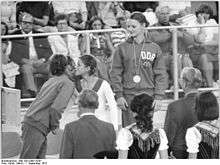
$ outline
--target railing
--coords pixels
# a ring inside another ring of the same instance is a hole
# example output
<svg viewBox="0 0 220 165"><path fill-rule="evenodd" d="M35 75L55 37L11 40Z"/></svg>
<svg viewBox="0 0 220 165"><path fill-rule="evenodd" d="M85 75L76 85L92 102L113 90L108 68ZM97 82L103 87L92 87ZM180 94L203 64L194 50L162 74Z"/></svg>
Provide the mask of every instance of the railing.
<svg viewBox="0 0 220 165"><path fill-rule="evenodd" d="M146 30L161 29L173 29L172 43L173 51L174 69L174 90L166 90L166 93L173 92L174 92L174 98L175 100L179 98L178 93L183 90L179 90L178 84L178 80L177 57L178 48L177 45L177 29L190 28L212 27L218 27L220 33L220 26L218 25L198 25L196 26L172 26L154 27L147 27ZM87 41L86 52L86 53L90 53L90 48L89 35L90 33L105 32L126 31L124 30L126 29L104 29L100 30L89 30L77 31L59 32L48 33L32 34L14 35L1 36L2 39L17 38L27 37L42 36L56 35L71 34L86 34ZM202 91L207 90L219 90L220 88L201 88L200 90ZM31 101L34 99L32 98L28 99L23 99L20 101ZM220 60L220 54L219 56L219 62ZM220 71L219 73L219 79L220 77ZM220 67L220 62L219 64L219 69ZM220 38L219 41L220 43ZM0 59L1 61L1 57Z"/></svg>

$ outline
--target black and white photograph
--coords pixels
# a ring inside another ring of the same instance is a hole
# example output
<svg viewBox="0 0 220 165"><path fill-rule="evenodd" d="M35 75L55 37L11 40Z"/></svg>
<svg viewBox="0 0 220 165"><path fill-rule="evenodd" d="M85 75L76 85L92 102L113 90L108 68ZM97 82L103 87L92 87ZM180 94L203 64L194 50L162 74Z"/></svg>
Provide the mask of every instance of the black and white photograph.
<svg viewBox="0 0 220 165"><path fill-rule="evenodd" d="M0 35L0 89L1 116L0 156L2 165L31 164L41 165L54 164L71 164L90 159L120 159L121 163L130 163L125 159L161 159L165 162L158 163L172 163L172 159L213 159L217 160L220 156L219 149L220 144L219 140L220 122L219 112L220 98L220 54L219 50L220 38L219 14L220 8L220 1L175 0L120 0L54 0L28 1L0 0L0 9L1 28ZM147 163L147 160L142 160L141 163Z"/></svg>

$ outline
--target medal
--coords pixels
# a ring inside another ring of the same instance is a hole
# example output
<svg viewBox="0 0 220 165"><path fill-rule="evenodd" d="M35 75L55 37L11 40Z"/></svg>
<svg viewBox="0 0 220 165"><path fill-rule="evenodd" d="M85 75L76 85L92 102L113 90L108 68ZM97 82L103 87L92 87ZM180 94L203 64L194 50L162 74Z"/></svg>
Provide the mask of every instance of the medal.
<svg viewBox="0 0 220 165"><path fill-rule="evenodd" d="M136 83L140 83L141 79L140 75L136 75L133 77L133 81Z"/></svg>

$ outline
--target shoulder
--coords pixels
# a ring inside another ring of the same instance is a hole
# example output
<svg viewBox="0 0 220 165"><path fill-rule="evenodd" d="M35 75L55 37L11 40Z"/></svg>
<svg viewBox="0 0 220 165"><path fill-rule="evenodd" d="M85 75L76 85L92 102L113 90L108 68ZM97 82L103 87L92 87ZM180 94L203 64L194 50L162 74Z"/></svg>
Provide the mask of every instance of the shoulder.
<svg viewBox="0 0 220 165"><path fill-rule="evenodd" d="M172 102L168 105L168 109L179 107L182 107L179 105L183 104L183 99L180 99Z"/></svg>

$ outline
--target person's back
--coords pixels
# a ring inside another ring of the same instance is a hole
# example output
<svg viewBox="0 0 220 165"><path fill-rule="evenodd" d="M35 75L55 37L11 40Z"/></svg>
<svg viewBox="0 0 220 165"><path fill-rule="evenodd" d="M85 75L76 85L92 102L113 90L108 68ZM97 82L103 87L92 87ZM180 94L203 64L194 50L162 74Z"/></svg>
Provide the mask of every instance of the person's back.
<svg viewBox="0 0 220 165"><path fill-rule="evenodd" d="M95 158L94 155L102 151L109 151L114 150L116 137L113 125L100 120L96 118L94 113L98 106L98 96L95 91L91 90L83 90L80 94L78 99L79 109L78 115L80 116L80 119L76 121L70 123L65 126L60 152L60 158L67 159L73 158L78 159L90 159Z"/></svg>

